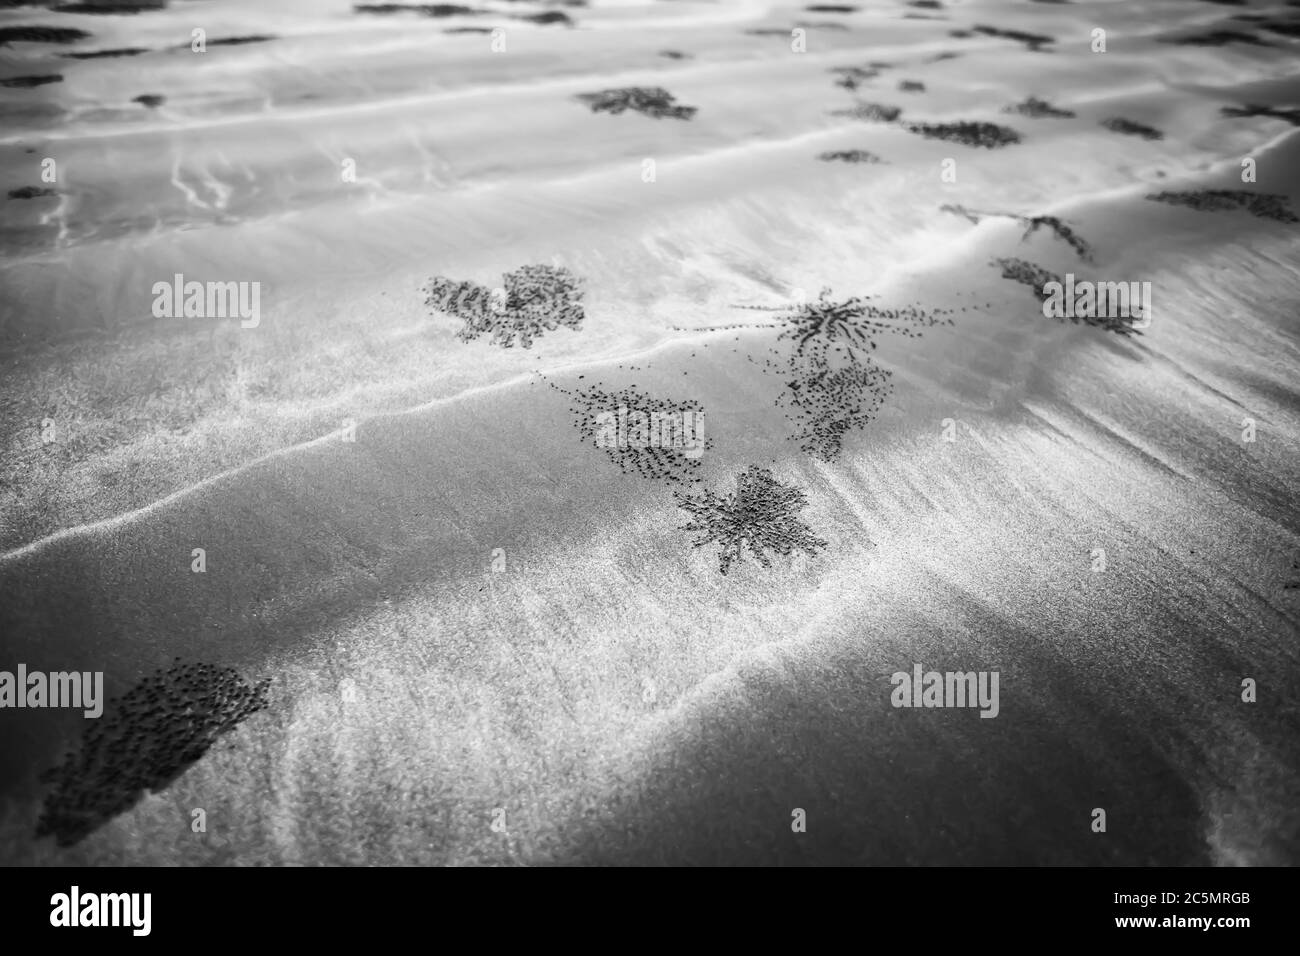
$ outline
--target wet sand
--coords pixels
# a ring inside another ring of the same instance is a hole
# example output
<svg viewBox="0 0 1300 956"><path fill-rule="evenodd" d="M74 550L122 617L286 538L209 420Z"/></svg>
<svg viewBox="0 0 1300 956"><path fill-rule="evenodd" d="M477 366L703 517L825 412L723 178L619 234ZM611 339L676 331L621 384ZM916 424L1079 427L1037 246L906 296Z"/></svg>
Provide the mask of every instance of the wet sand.
<svg viewBox="0 0 1300 956"><path fill-rule="evenodd" d="M122 17L3 11L0 26L58 22L93 34L71 45L20 45L16 76L63 72L64 82L0 90L0 104L25 121L0 137L4 191L41 186L39 159L58 160L57 195L5 199L0 327L5 366L0 668L101 670L118 696L181 656L270 681L267 708L245 716L185 770L69 847L34 834L51 786L37 778L79 744L85 720L66 711L8 710L0 761L3 859L16 863L593 863L1266 864L1300 860L1296 623L1300 617L1298 226L1269 210L1300 212L1294 38L1233 16L1295 17L1274 5L968 3L930 10L889 2L838 15L760 4L647 3L564 8L574 26L511 20L542 5L493 4L460 19L227 3L214 8L209 36L276 38L181 53L194 15L180 6ZM754 467L803 496L789 515L824 545L723 562L682 503L731 494ZM693 468L606 453L583 428L590 390L701 411L709 446ZM1002 274L1012 260L1051 274L1152 282L1155 314L1140 335L1044 317L1036 290ZM493 314L490 292L533 263L581 278L582 314L530 341L464 333L478 315L527 319L523 300ZM152 318L152 284L179 272L201 280L262 281L262 321ZM890 707L891 673L924 668L1001 673L1000 714ZM489 291L468 319L425 303L435 277ZM611 113L583 94L660 88ZM805 341L819 291L846 307ZM1185 42L1217 30L1242 30L1269 44ZM490 53L491 35L446 29L506 27L507 53ZM135 47L147 53L77 59L62 53ZM797 22L844 24L807 28L806 53L790 51ZM1016 111L1031 96L1073 116ZM1161 132L1159 139L1116 129L1115 117ZM1095 25L1108 28L1108 53L1088 49ZM209 833L188 830L193 807L207 809ZM857 150L881 161L824 161Z"/></svg>

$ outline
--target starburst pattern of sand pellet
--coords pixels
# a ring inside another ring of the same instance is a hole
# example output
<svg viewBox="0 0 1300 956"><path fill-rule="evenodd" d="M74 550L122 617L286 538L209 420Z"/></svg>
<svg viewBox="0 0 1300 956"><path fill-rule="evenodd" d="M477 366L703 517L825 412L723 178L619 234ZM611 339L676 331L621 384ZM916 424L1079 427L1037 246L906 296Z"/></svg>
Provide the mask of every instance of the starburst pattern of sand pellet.
<svg viewBox="0 0 1300 956"><path fill-rule="evenodd" d="M792 340L798 352L809 350L823 354L834 347L843 345L855 350L875 350L879 336L886 333L915 338L920 337L922 329L940 324L951 324L951 310L908 306L885 308L871 304L868 297L852 297L838 301L830 298L830 289L823 289L817 300L800 304L779 317L782 329L777 341Z"/></svg>
<svg viewBox="0 0 1300 956"><path fill-rule="evenodd" d="M911 306L887 308L871 304L865 296L835 301L824 288L817 300L782 309L773 328L780 329L773 347L761 362L756 362L764 372L780 377L785 387L775 401L793 428L789 439L798 442L802 451L828 463L841 453L844 439L851 431L864 428L876 417L892 390L891 374L870 357L882 333L917 338L925 328L952 323L952 310Z"/></svg>
<svg viewBox="0 0 1300 956"><path fill-rule="evenodd" d="M53 835L60 846L70 846L136 803L146 790L156 792L167 786L189 766L204 756L217 739L253 714L268 707L269 678L248 684L232 669L203 663L179 664L152 674L119 698L109 702L102 717L90 723L82 738L78 754L69 753L62 764L44 773L41 781L54 784L37 825L37 836Z"/></svg>
<svg viewBox="0 0 1300 956"><path fill-rule="evenodd" d="M827 546L797 514L806 506L806 496L800 489L777 482L771 471L753 465L737 476L735 493L723 496L707 489L697 495L674 493L678 505L693 517L682 529L697 533L693 547L700 548L716 543L719 547L719 571L725 575L746 549L764 569L772 566L772 554L788 557L798 550L813 555Z"/></svg>

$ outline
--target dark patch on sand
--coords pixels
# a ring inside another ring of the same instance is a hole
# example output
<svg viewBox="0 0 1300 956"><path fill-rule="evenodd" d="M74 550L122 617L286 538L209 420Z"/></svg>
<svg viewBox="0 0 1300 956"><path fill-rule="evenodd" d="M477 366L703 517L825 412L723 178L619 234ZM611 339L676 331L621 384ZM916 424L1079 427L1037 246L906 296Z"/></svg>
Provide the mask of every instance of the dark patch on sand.
<svg viewBox="0 0 1300 956"><path fill-rule="evenodd" d="M1171 191L1145 195L1145 199L1210 212L1244 210L1257 217L1285 223L1297 223L1300 219L1289 207L1289 199L1284 195L1251 192L1247 190L1195 190L1191 191Z"/></svg>
<svg viewBox="0 0 1300 956"><path fill-rule="evenodd" d="M865 150L853 149L852 150L828 151L819 154L817 158L822 161L836 161L860 164L880 164L884 161L875 154Z"/></svg>
<svg viewBox="0 0 1300 956"><path fill-rule="evenodd" d="M698 534L693 547L700 548L716 543L719 547L719 571L725 575L734 561L746 550L766 569L772 566L771 553L787 557L799 550L814 556L828 545L797 515L808 503L803 490L777 482L771 471L751 465L736 477L736 492L723 496L706 489L699 495L675 493L678 506L692 515L692 520L681 528Z"/></svg>
<svg viewBox="0 0 1300 956"><path fill-rule="evenodd" d="M607 392L599 384L570 391L548 383L575 402L570 408L582 439L601 451L626 474L636 473L645 478L679 484L700 481L702 453L713 448L712 439L704 436L704 408L698 401L691 399L677 401L654 397L633 386Z"/></svg>
<svg viewBox="0 0 1300 956"><path fill-rule="evenodd" d="M83 59L112 58L128 56L134 56L149 52L147 48L130 47L95 51L66 53L61 55L66 58Z"/></svg>
<svg viewBox="0 0 1300 956"><path fill-rule="evenodd" d="M688 120L697 112L697 107L676 104L674 96L662 88L629 87L606 90L592 93L578 94L575 98L589 105L592 111L619 114L628 109L656 118L667 117Z"/></svg>
<svg viewBox="0 0 1300 956"><path fill-rule="evenodd" d="M1194 46L1222 46L1232 43L1240 43L1261 46L1273 46L1255 35L1235 30L1218 29L1204 33L1167 38L1161 38L1161 42L1177 45Z"/></svg>
<svg viewBox="0 0 1300 956"><path fill-rule="evenodd" d="M762 360L748 358L764 372L779 377L786 387L773 403L783 410L794 431L789 440L799 442L802 451L828 463L838 456L847 433L864 427L875 418L892 389L891 374L870 358L880 334L894 334L917 339L927 327L952 324L951 309L910 306L888 309L870 304L865 296L832 301L829 288L822 290L817 301L781 306L735 306L741 309L779 313L774 323L738 323L713 327L677 329L691 332L745 329L780 330L773 346Z"/></svg>
<svg viewBox="0 0 1300 956"><path fill-rule="evenodd" d="M1055 42L1053 37L1016 30L1010 30L984 25L976 25L972 28L975 33L982 35L1017 41L1025 44L1028 50L1035 52L1048 52L1043 49L1046 44L1050 44Z"/></svg>
<svg viewBox="0 0 1300 956"><path fill-rule="evenodd" d="M903 125L907 130L927 138L960 143L964 145L991 149L1003 147L1021 142L1021 135L1015 130L992 123L963 121L954 123L931 124L923 123L908 123Z"/></svg>
<svg viewBox="0 0 1300 956"><path fill-rule="evenodd" d="M25 186L12 189L8 192L8 199L29 199L53 196L57 195L57 190L49 187L43 187Z"/></svg>
<svg viewBox="0 0 1300 956"><path fill-rule="evenodd" d="M990 264L1001 268L1003 278L1015 281L1033 290L1040 303L1046 300L1048 296L1044 291L1045 285L1050 282L1064 282L1061 277L1035 264L1019 258L1007 257L993 260Z"/></svg>
<svg viewBox="0 0 1300 956"><path fill-rule="evenodd" d="M891 122L898 118L902 111L899 107L873 103L860 103L849 108L832 111L830 115L847 117L874 122Z"/></svg>
<svg viewBox="0 0 1300 956"><path fill-rule="evenodd" d="M43 75L30 75L13 77L5 79L0 79L0 86L9 88L26 89L54 83L62 82L64 78L61 74L47 74Z"/></svg>
<svg viewBox="0 0 1300 956"><path fill-rule="evenodd" d="M1300 38L1300 22L1291 22L1279 20L1262 20L1259 25L1265 30L1292 38Z"/></svg>
<svg viewBox="0 0 1300 956"><path fill-rule="evenodd" d="M267 42L278 39L275 35L248 35L244 36L239 36L206 40L206 46L228 46L249 44Z"/></svg>
<svg viewBox="0 0 1300 956"><path fill-rule="evenodd" d="M71 846L117 815L131 808L146 791L160 792L209 750L218 738L267 705L269 679L247 684L234 670L203 663L175 664L146 678L120 698L109 703L100 719L88 721L78 755L68 754L62 764L42 774L42 781L56 785L47 797L37 827L36 836L53 835L60 846Z"/></svg>
<svg viewBox="0 0 1300 956"><path fill-rule="evenodd" d="M869 357L882 333L918 338L923 328L951 323L950 310L908 306L891 310L870 304L864 296L835 301L824 288L816 301L791 307L760 308L783 313L777 317L779 334L767 357L758 365L767 373L779 376L786 386L774 404L783 409L794 430L789 439L798 442L802 451L826 462L834 460L842 450L842 442L849 432L866 427L876 416L892 389L891 374Z"/></svg>
<svg viewBox="0 0 1300 956"><path fill-rule="evenodd" d="M815 22L805 21L799 21L794 25L799 28L810 29L820 29L838 31L846 31L850 28L843 23L832 21Z"/></svg>
<svg viewBox="0 0 1300 956"><path fill-rule="evenodd" d="M971 210L959 204L945 204L940 207L940 211L947 212L962 216L973 224L978 224L985 217L1001 217L1014 219L1026 228L1021 241L1025 241L1039 229L1045 227L1051 230L1057 237L1071 246L1081 259L1090 263L1093 259L1092 248L1065 223L1057 217L1049 216L1027 216L1011 213L980 211Z"/></svg>
<svg viewBox="0 0 1300 956"><path fill-rule="evenodd" d="M235 46L268 42L279 38L274 35L242 35L213 39L208 39L204 42L206 47ZM182 43L171 49L191 50L191 43Z"/></svg>
<svg viewBox="0 0 1300 956"><path fill-rule="evenodd" d="M133 98L132 102L138 103L148 108L157 108L165 103L165 96L158 94L143 94Z"/></svg>
<svg viewBox="0 0 1300 956"><path fill-rule="evenodd" d="M786 380L786 388L775 402L795 429L789 439L798 442L802 452L826 462L833 461L841 452L844 439L852 431L865 429L877 416L893 389L890 372L869 358L833 366L805 353L794 352L780 368L769 361L767 370L782 375Z"/></svg>
<svg viewBox="0 0 1300 956"><path fill-rule="evenodd" d="M691 55L680 51L672 50L663 50L659 52L659 56L675 60L691 59Z"/></svg>
<svg viewBox="0 0 1300 956"><path fill-rule="evenodd" d="M89 0L89 2L66 3L52 7L55 12L100 15L109 15L132 14L162 10L166 8L166 0Z"/></svg>
<svg viewBox="0 0 1300 956"><path fill-rule="evenodd" d="M1047 283L1056 282L1064 288L1066 284L1063 278L1035 264L1019 258L998 258L989 263L1002 269L1002 277L1017 282L1031 289L1041 305L1052 296L1044 290ZM1057 321L1068 320L1074 324L1084 324L1122 335L1142 335L1141 330L1134 328L1132 324L1137 317L1076 315L1062 316Z"/></svg>
<svg viewBox="0 0 1300 956"><path fill-rule="evenodd" d="M471 282L438 277L432 278L426 289L426 304L430 309L447 313L464 320L465 326L456 337L468 343L485 333L491 333L491 343L507 349L519 343L525 349L530 348L534 339L561 326L579 330L584 317L581 280L566 269L543 265L527 265L505 274L502 295L494 303L492 290Z"/></svg>
<svg viewBox="0 0 1300 956"><path fill-rule="evenodd" d="M354 4L353 12L380 15L389 15L411 13L433 18L469 15L479 15L482 11L456 4L424 4L416 5L385 3L381 4Z"/></svg>
<svg viewBox="0 0 1300 956"><path fill-rule="evenodd" d="M5 46L16 42L63 44L70 44L92 36L88 32L73 28L38 26L16 26L14 27L0 27L0 46Z"/></svg>
<svg viewBox="0 0 1300 956"><path fill-rule="evenodd" d="M1248 104L1241 107L1221 107L1221 114L1230 117L1255 117L1259 116L1283 120L1295 126L1300 126L1300 108L1287 107L1281 108L1252 104Z"/></svg>
<svg viewBox="0 0 1300 956"><path fill-rule="evenodd" d="M926 88L923 82L910 80L901 80L898 85L899 92L925 92Z"/></svg>
<svg viewBox="0 0 1300 956"><path fill-rule="evenodd" d="M1054 107L1046 101L1031 96L1022 102L1004 107L1001 112L1035 118L1073 118L1077 115L1072 111Z"/></svg>
<svg viewBox="0 0 1300 956"><path fill-rule="evenodd" d="M1148 140L1154 141L1163 139L1163 133L1155 128L1120 117L1113 117L1102 121L1100 125L1114 132L1129 135L1139 136Z"/></svg>
<svg viewBox="0 0 1300 956"><path fill-rule="evenodd" d="M859 66L839 66L829 68L828 72L844 75L850 75L862 79L869 79L878 76L882 67L870 65L865 67Z"/></svg>
<svg viewBox="0 0 1300 956"><path fill-rule="evenodd" d="M1293 590L1300 589L1300 554L1296 555L1291 564L1291 568L1292 580L1283 585L1283 590Z"/></svg>
<svg viewBox="0 0 1300 956"><path fill-rule="evenodd" d="M561 24L568 26L574 26L575 22L565 13L561 11L545 11L535 13L514 15L515 19L542 25Z"/></svg>
<svg viewBox="0 0 1300 956"><path fill-rule="evenodd" d="M744 31L745 35L758 36L778 36L790 38L794 28L811 29L819 29L839 31L845 31L849 29L845 24L832 21L821 22L799 21L791 28L770 27L752 28Z"/></svg>
<svg viewBox="0 0 1300 956"><path fill-rule="evenodd" d="M879 75L879 69L856 67L833 67L829 71L838 75L834 84L849 90L856 90L862 81L872 79Z"/></svg>

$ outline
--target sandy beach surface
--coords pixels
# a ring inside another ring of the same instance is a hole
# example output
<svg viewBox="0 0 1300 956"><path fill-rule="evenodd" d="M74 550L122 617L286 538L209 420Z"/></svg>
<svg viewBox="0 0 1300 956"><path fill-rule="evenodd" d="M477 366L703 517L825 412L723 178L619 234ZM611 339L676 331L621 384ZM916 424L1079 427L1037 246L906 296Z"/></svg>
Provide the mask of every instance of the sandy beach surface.
<svg viewBox="0 0 1300 956"><path fill-rule="evenodd" d="M135 13L4 7L0 16L0 670L103 671L108 704L98 721L55 707L0 710L0 862L16 864L1297 864L1300 845L1300 5L1249 0L848 2L495 2L382 11L329 0L179 0ZM1042 277L1150 283L1152 311L1139 329L1044 316ZM579 283L580 317L513 341L515 312L431 300L430 282L495 294L537 279ZM893 707L891 674L922 670L999 673L1000 711ZM649 407L692 414L708 444L692 451L599 440L601 414ZM155 283L259 283L258 318L157 316Z"/></svg>

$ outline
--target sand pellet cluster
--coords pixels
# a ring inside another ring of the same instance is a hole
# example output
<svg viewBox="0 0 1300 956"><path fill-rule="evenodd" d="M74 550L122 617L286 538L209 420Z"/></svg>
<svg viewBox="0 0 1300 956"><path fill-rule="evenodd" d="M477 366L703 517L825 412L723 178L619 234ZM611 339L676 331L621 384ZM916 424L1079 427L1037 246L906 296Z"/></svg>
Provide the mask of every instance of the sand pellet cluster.
<svg viewBox="0 0 1300 956"><path fill-rule="evenodd" d="M53 785L37 825L37 836L53 835L62 846L74 844L107 820L131 807L147 791L160 791L205 754L218 739L253 714L268 707L269 679L248 683L233 669L202 663L180 664L179 659L170 667L143 679L122 697L110 702L101 718L87 725L77 753L68 753L62 764L44 773L42 780Z"/></svg>

